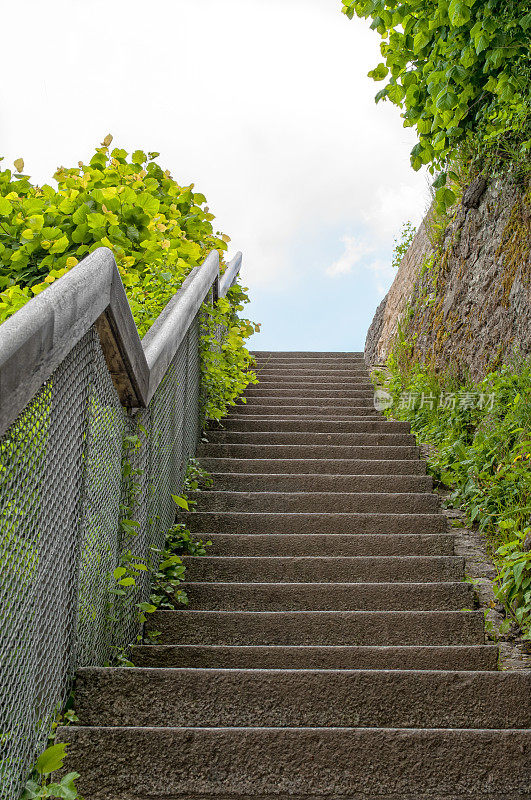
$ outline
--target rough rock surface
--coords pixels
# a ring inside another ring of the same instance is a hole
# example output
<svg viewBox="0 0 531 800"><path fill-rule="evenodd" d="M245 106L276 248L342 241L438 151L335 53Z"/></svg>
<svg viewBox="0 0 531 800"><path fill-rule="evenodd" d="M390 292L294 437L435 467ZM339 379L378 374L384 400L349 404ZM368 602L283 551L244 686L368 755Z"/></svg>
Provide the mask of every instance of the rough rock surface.
<svg viewBox="0 0 531 800"><path fill-rule="evenodd" d="M435 253L428 234L429 214L422 225L403 259L392 287L378 310L366 342L366 361L371 365L385 361L392 349L400 320L407 329L407 337L412 343L412 358L443 370L450 369L458 375L480 379L490 369L510 360L515 348L525 355L531 353L531 195L509 181L494 181L477 199L478 208L459 206ZM404 319L407 308L410 315L409 321Z"/></svg>
<svg viewBox="0 0 531 800"><path fill-rule="evenodd" d="M397 332L399 322L411 300L415 288L420 266L433 250L428 234L427 222L429 217L429 213L418 230L400 265L397 276L384 300L380 303L368 333L365 348L365 360L371 366L384 363L391 349L391 344Z"/></svg>
<svg viewBox="0 0 531 800"><path fill-rule="evenodd" d="M367 364L373 366L379 363L379 355L377 346L381 338L386 310L388 295L386 295L377 308L372 322L368 331L365 348L365 357Z"/></svg>
<svg viewBox="0 0 531 800"><path fill-rule="evenodd" d="M449 520L455 537L455 554L464 558L467 578L473 582L477 605L486 615L486 629L487 637L498 644L500 653L499 664L501 670L531 670L531 655L528 642L523 639L516 625L512 625L507 632L503 628L506 618L505 610L501 604L496 601L494 590L494 582L496 571L488 551L487 541L479 530L467 528L465 524L465 515L458 509L451 508L443 511ZM441 496L448 497L449 492L440 491Z"/></svg>

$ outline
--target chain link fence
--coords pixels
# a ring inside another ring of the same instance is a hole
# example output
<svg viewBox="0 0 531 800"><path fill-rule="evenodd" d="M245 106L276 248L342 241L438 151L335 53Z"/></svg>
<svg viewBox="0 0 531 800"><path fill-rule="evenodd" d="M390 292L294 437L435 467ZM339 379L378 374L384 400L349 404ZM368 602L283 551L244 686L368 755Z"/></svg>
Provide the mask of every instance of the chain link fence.
<svg viewBox="0 0 531 800"><path fill-rule="evenodd" d="M194 455L202 430L200 356L201 310L193 318L147 408L132 411L122 408L94 325L84 335L0 439L0 602L3 614L0 644L0 800L17 800L31 767L47 742L52 722L67 701L74 672L80 666L109 664L139 636L140 626L137 604L149 598L150 570L157 568L166 535L175 518L175 505L171 497L181 487L189 459ZM126 561L147 565L123 595L113 571Z"/></svg>

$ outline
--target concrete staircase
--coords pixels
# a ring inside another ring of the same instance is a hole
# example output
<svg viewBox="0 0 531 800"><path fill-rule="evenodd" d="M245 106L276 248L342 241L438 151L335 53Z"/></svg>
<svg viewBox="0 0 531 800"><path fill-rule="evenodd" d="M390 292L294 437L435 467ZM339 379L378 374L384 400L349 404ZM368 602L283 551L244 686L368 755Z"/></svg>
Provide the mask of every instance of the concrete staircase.
<svg viewBox="0 0 531 800"><path fill-rule="evenodd" d="M200 448L201 464L214 474L214 490L197 494L198 512L184 516L191 530L214 543L206 557L187 557L187 586L192 610L158 612L149 625L162 632L161 645L136 647L134 668L80 670L75 695L80 726L61 729L61 739L70 743L68 768L80 771L79 789L85 800L380 800L522 800L531 798L530 673L497 671L497 647L484 644L483 615L474 609L472 587L464 581L464 560L454 555L454 543L407 424L387 421L373 410L373 392L361 353L266 353L256 353L260 381Z"/></svg>

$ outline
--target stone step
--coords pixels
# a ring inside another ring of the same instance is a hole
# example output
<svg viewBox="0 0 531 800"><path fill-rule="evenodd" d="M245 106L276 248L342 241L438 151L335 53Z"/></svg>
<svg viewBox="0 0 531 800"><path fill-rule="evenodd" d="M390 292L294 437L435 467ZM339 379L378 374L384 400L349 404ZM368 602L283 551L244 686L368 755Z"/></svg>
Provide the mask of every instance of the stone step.
<svg viewBox="0 0 531 800"><path fill-rule="evenodd" d="M313 370L314 369L334 369L354 371L362 371L368 374L369 369L362 359L348 357L346 358L308 358L299 361L287 358L255 358L254 369L266 368L275 369L289 369L296 368Z"/></svg>
<svg viewBox="0 0 531 800"><path fill-rule="evenodd" d="M139 667L179 667L257 669L370 669L461 670L497 670L499 648L494 645L430 646L324 646L316 647L308 645L288 646L154 645L141 645L134 648L132 658L134 664Z"/></svg>
<svg viewBox="0 0 531 800"><path fill-rule="evenodd" d="M412 475L331 475L286 473L282 474L228 473L212 473L213 485L217 491L286 492L401 492L432 492L433 482L431 476Z"/></svg>
<svg viewBox="0 0 531 800"><path fill-rule="evenodd" d="M388 533L392 534L405 533L447 533L447 518L441 514L324 513L205 512L179 514L179 521L183 522L195 533L321 533L343 534L348 533Z"/></svg>
<svg viewBox="0 0 531 800"><path fill-rule="evenodd" d="M325 363L321 367L315 366L304 367L301 371L294 371L294 366L286 367L276 366L273 362L258 369L254 367L254 373L260 385L265 382L276 383L279 389L284 384L300 383L312 388L312 384L348 384L355 388L361 383L371 388L375 388L368 371L362 367L353 369L349 367L342 369L333 368L328 370Z"/></svg>
<svg viewBox="0 0 531 800"><path fill-rule="evenodd" d="M262 512L315 513L319 512L392 513L400 514L437 513L440 505L438 495L426 492L419 493L377 492L358 493L350 492L313 492L309 491L289 492L259 491L218 491L210 489L205 491L189 492L187 496L189 501L197 502L197 510L201 512Z"/></svg>
<svg viewBox="0 0 531 800"><path fill-rule="evenodd" d="M250 432L229 430L209 430L205 435L209 443L245 444L270 446L275 445L331 445L364 446L368 447L381 446L416 446L416 438L410 434L393 432L391 428L388 432L367 432L359 433L334 431L330 432L302 431L290 431L268 432L254 431Z"/></svg>
<svg viewBox="0 0 531 800"><path fill-rule="evenodd" d="M367 416L379 421L384 417L378 415L372 405L362 406L338 406L332 402L327 406L319 406L304 404L297 402L294 407L298 411L293 416L299 419L316 417L324 419L331 417L363 417ZM235 415L242 416L273 417L277 416L285 418L288 408L284 405L256 404L248 404L238 403L229 416Z"/></svg>
<svg viewBox="0 0 531 800"><path fill-rule="evenodd" d="M253 368L258 377L264 372L280 372L284 373L297 372L305 372L309 374L325 372L330 373L336 372L343 373L349 373L354 376L362 375L368 379L369 373L368 368L360 362L336 359L330 359L314 360L308 359L303 362L305 363L277 359L273 360L258 360Z"/></svg>
<svg viewBox="0 0 531 800"><path fill-rule="evenodd" d="M297 424L305 425L307 423L326 423L330 422L347 424L352 423L360 423L364 424L371 423L397 424L397 420L387 420L378 412L374 411L370 414L355 415L345 414L334 415L325 412L319 413L298 414L290 413L294 410L286 408L280 414L262 413L255 413L250 407L242 414L233 409L224 419L222 423L235 421L253 424L256 422L265 422L269 423L277 421L293 423L296 423L294 430L297 430Z"/></svg>
<svg viewBox="0 0 531 800"><path fill-rule="evenodd" d="M341 476L371 475L378 476L401 475L426 475L426 462L419 459L341 459L333 458L329 459L315 458L253 458L207 457L203 456L199 459L201 466L210 473L225 472L230 472L260 474L286 474L298 475L307 474Z"/></svg>
<svg viewBox="0 0 531 800"><path fill-rule="evenodd" d="M314 363L318 365L325 364L332 364L334 367L342 365L349 368L356 368L368 371L368 368L363 357L347 354L341 357L333 356L313 356L299 359L287 356L280 356L276 357L266 356L253 356L255 364L285 364L291 367L307 367Z"/></svg>
<svg viewBox="0 0 531 800"><path fill-rule="evenodd" d="M474 607L474 599L472 585L462 582L414 583L321 583L317 582L269 583L265 582L253 583L216 582L185 582L179 587L185 590L192 608L198 610L245 611L301 611L316 610L320 611L347 610L359 611L414 610L457 610Z"/></svg>
<svg viewBox="0 0 531 800"><path fill-rule="evenodd" d="M356 583L377 582L381 583L396 582L435 582L462 581L464 577L464 559L456 556L362 556L356 557L310 556L259 556L182 556L186 570L186 579L190 581L237 582L254 582L335 583L339 582Z"/></svg>
<svg viewBox="0 0 531 800"><path fill-rule="evenodd" d="M250 397L256 395L284 397L332 397L336 396L353 397L374 397L374 387L363 389L357 388L358 384L348 384L340 385L333 383L329 385L317 384L313 386L303 383L294 383L287 384L283 382L280 384L260 381L259 384L249 385L245 391L243 397Z"/></svg>
<svg viewBox="0 0 531 800"><path fill-rule="evenodd" d="M354 364L367 367L365 361L363 354L342 353L336 354L329 353L313 354L307 354L304 356L295 356L291 354L284 354L280 353L276 354L265 353L253 355L254 360L257 364L264 363L270 363L309 364L314 362L321 363L326 362L337 363Z"/></svg>
<svg viewBox="0 0 531 800"><path fill-rule="evenodd" d="M358 360L365 363L363 352L345 351L335 351L331 352L323 351L250 351L253 358L286 358L295 361L302 359L323 359L333 358Z"/></svg>
<svg viewBox="0 0 531 800"><path fill-rule="evenodd" d="M374 413L374 395L366 393L353 397L348 397L341 393L336 396L298 397L294 395L276 396L263 393L245 397L245 402L237 402L234 409L240 411L243 405L247 407L262 406L287 407L292 409L296 409L298 404L302 403L307 407L328 409L330 406L352 408L370 408Z"/></svg>
<svg viewBox="0 0 531 800"><path fill-rule="evenodd" d="M370 381L370 374L367 368L362 365L343 361L309 361L302 364L293 364L288 361L262 361L251 369L259 380L274 380L290 378L299 379L309 379L315 376L322 377L323 375L327 376L332 380L357 380Z"/></svg>
<svg viewBox="0 0 531 800"><path fill-rule="evenodd" d="M370 383L368 370L362 367L356 368L331 368L327 366L310 366L290 365L288 366L276 365L260 368L256 373L258 379L281 381L287 378L291 379L295 378L309 381L324 378L330 380L336 379L357 380L366 383Z"/></svg>
<svg viewBox="0 0 531 800"><path fill-rule="evenodd" d="M531 730L414 729L366 728L165 728L111 727L99 728L71 726L58 731L58 741L69 743L67 770L76 769L82 776L75 782L81 795L92 800L201 800L212 797L218 800L347 800L524 800L529 800L529 755L531 748Z"/></svg>
<svg viewBox="0 0 531 800"><path fill-rule="evenodd" d="M146 624L149 630L160 631L160 644L259 645L388 645L475 645L484 643L484 617L482 611L396 611L374 612L339 611L259 612L180 611L160 611L150 614Z"/></svg>
<svg viewBox="0 0 531 800"><path fill-rule="evenodd" d="M308 375L324 373L344 373L347 375L362 375L368 379L369 374L369 368L361 362L356 360L346 360L336 359L332 360L308 359L303 362L299 362L291 360L274 359L276 360L262 361L261 359L254 368L254 371L264 372Z"/></svg>
<svg viewBox="0 0 531 800"><path fill-rule="evenodd" d="M353 420L349 418L323 420L314 418L306 419L287 419L274 418L262 420L254 417L235 416L224 418L222 425L212 424L207 432L207 436L213 431L219 430L253 432L280 432L284 431L293 432L303 432L332 433L336 432L349 433L399 433L406 434L410 433L410 424L406 422L387 421L382 419L369 419Z"/></svg>
<svg viewBox="0 0 531 800"><path fill-rule="evenodd" d="M360 380L343 380L345 379L327 381L319 380L314 381L298 380L297 379L291 380L271 381L262 379L256 384L250 384L245 391L248 389L269 391L272 390L306 390L312 392L317 391L325 393L329 391L333 393L338 392L342 392L346 393L350 392L374 395L375 387L368 381L364 382L364 386L360 387Z"/></svg>
<svg viewBox="0 0 531 800"><path fill-rule="evenodd" d="M437 728L528 728L531 723L531 673L522 671L504 672L373 670L263 670L115 668L92 667L79 669L76 680L76 713L82 725L94 726L199 727L220 727L230 722L232 726L346 727Z"/></svg>
<svg viewBox="0 0 531 800"><path fill-rule="evenodd" d="M454 555L454 536L450 534L352 534L307 534L302 535L285 533L281 534L232 534L210 533L207 538L212 544L207 550L208 555L239 556L398 556L423 555L432 556Z"/></svg>
<svg viewBox="0 0 531 800"><path fill-rule="evenodd" d="M246 458L309 459L321 458L327 460L331 459L368 460L392 460L419 459L420 448L412 445L347 445L279 444L275 445L261 444L238 444L216 443L202 443L197 450L198 458L231 458L235 459Z"/></svg>

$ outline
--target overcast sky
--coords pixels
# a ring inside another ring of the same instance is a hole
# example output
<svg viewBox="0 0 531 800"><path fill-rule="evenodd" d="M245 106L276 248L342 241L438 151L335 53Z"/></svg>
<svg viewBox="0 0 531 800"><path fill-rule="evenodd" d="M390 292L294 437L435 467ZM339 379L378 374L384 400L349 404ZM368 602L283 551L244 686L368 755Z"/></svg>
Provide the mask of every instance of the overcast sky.
<svg viewBox="0 0 531 800"><path fill-rule="evenodd" d="M3 6L0 99L0 153L6 156L5 164L22 155L26 171L38 182L48 181L58 164L73 165L86 158L109 131L117 147L161 151L159 161L182 184L194 183L207 197L211 211L217 216L217 227L232 236L231 248L244 251L243 279L253 296L249 314L262 323L262 332L252 338L255 349L362 350L366 330L394 275L390 265L393 240L405 221L419 222L427 204L427 178L410 170L408 153L415 139L412 131L403 129L398 110L388 104L375 105L373 98L379 86L365 76L380 60L379 37L361 20L348 21L338 0L94 0L20 0Z"/></svg>

